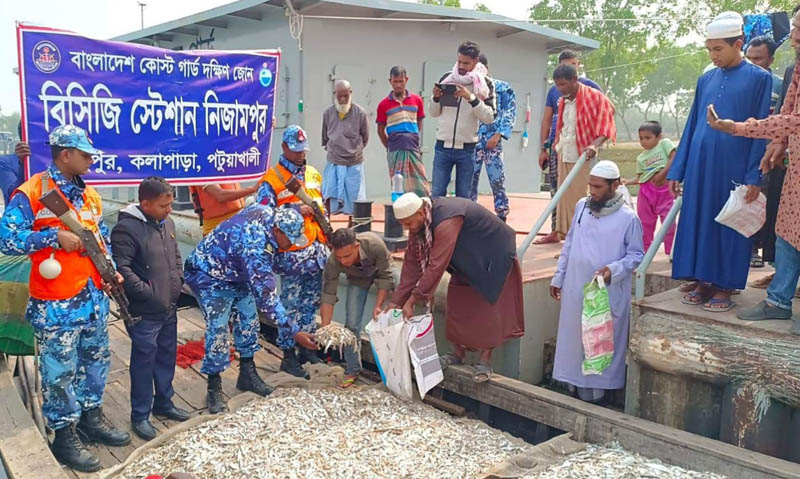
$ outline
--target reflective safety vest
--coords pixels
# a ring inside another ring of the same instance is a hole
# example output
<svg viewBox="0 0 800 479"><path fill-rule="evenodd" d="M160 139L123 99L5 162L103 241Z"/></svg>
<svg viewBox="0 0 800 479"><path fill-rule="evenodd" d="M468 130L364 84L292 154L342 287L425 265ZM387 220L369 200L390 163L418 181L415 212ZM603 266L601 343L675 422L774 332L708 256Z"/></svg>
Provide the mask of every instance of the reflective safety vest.
<svg viewBox="0 0 800 479"><path fill-rule="evenodd" d="M304 203L288 190L285 184L292 176L291 172L280 163L266 172L259 181L259 186L264 182L268 182L275 192L278 207L288 203L299 205ZM306 165L305 182L301 181L311 199L318 203L324 212L321 189L322 177L320 173L310 165ZM325 236L321 227L313 217L304 217L304 233L308 241L306 246L300 247L293 245L287 250L282 249L279 251L293 251L302 249L309 246L315 241L326 242Z"/></svg>
<svg viewBox="0 0 800 479"><path fill-rule="evenodd" d="M72 298L83 289L91 277L96 287L101 288L101 276L89 257L84 255L79 251L68 253L58 248L48 247L28 255L32 262L29 284L30 297L45 300L60 300ZM55 215L40 202L40 198L52 189L62 194L48 174L45 172L36 174L18 188L19 192L25 195L29 200L34 217L33 230L38 231L48 228L69 229ZM83 192L84 205L79 212L64 196L65 202L75 211L82 225L99 236L99 223L102 217L102 200L98 193L88 185ZM52 252L61 265L61 274L53 279L46 279L39 274L39 264L50 257Z"/></svg>
<svg viewBox="0 0 800 479"><path fill-rule="evenodd" d="M204 220L217 218L241 210L245 205L244 199L236 200L220 203L201 186L190 186L189 189L191 194L196 194L199 205L202 209L202 217ZM239 183L218 184L222 190L240 190L241 187Z"/></svg>

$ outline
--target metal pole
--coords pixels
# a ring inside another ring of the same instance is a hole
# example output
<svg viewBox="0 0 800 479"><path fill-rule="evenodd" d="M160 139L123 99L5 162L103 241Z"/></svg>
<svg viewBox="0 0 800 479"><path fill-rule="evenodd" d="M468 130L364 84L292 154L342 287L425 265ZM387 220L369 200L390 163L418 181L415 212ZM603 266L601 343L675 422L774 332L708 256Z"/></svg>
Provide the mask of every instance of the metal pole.
<svg viewBox="0 0 800 479"><path fill-rule="evenodd" d="M544 211L526 237L517 252L518 259L522 261L528 248L529 248L537 234L551 214L575 177L586 162L586 156L584 152L579 158L568 175L551 200Z"/></svg>
<svg viewBox="0 0 800 479"><path fill-rule="evenodd" d="M137 2L140 7L141 27L142 31L144 28L144 8L146 5L146 3L140 1L138 2Z"/></svg>
<svg viewBox="0 0 800 479"><path fill-rule="evenodd" d="M640 300L644 298L645 294L645 281L647 271L663 241L668 230L675 221L682 205L682 195L675 200L675 201L669 213L663 222L652 243L639 266L636 270L635 289L635 299Z"/></svg>

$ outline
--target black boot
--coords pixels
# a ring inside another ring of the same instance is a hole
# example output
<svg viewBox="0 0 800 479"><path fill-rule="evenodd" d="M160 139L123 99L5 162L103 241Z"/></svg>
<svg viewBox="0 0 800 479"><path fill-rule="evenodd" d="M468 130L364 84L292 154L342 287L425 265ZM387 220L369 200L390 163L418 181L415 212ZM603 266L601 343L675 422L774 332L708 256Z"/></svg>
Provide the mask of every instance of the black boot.
<svg viewBox="0 0 800 479"><path fill-rule="evenodd" d="M220 375L216 374L208 376L207 399L207 404L210 414L216 414L223 413L228 411L223 394Z"/></svg>
<svg viewBox="0 0 800 479"><path fill-rule="evenodd" d="M55 437L50 447L53 454L59 462L73 469L83 472L94 472L98 471L102 468L100 459L93 455L81 441L75 430L74 424L61 429L55 430Z"/></svg>
<svg viewBox="0 0 800 479"><path fill-rule="evenodd" d="M272 393L274 389L263 381L257 373L253 358L247 358L241 357L239 370L240 369L236 385L237 388L243 391L251 391L264 397Z"/></svg>
<svg viewBox="0 0 800 479"><path fill-rule="evenodd" d="M301 346L297 346L299 351L297 355L299 365L302 365L306 363L315 364L319 364L323 362L318 356L317 351L308 349Z"/></svg>
<svg viewBox="0 0 800 479"><path fill-rule="evenodd" d="M87 442L97 442L109 446L124 446L129 444L131 440L130 435L126 432L116 429L103 417L101 409L98 407L84 411L76 428L82 439Z"/></svg>
<svg viewBox="0 0 800 479"><path fill-rule="evenodd" d="M288 373L299 378L310 379L309 374L303 369L298 361L295 349L293 348L283 350L284 357L280 366L280 370Z"/></svg>

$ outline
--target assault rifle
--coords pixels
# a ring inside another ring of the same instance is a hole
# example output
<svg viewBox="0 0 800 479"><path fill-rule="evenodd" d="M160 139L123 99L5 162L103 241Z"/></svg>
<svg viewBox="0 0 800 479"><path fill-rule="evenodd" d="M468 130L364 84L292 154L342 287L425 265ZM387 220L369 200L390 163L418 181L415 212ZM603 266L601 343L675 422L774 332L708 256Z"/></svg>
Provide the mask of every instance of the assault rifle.
<svg viewBox="0 0 800 479"><path fill-rule="evenodd" d="M310 197L300 181L296 176L292 175L285 184L288 190L298 197L301 201L312 209L314 217L323 230L323 231L328 242L330 240L333 234L333 230L319 204Z"/></svg>
<svg viewBox="0 0 800 479"><path fill-rule="evenodd" d="M133 318L128 310L129 303L122 286L117 280L116 276L117 272L111 260L101 246L101 239L93 232L82 225L74 211L68 205L65 200L57 190L51 190L40 198L41 203L57 216L68 229L79 237L83 245L85 252L99 272L103 282L110 286L110 296L117 303L119 315L128 328L132 328L140 318Z"/></svg>

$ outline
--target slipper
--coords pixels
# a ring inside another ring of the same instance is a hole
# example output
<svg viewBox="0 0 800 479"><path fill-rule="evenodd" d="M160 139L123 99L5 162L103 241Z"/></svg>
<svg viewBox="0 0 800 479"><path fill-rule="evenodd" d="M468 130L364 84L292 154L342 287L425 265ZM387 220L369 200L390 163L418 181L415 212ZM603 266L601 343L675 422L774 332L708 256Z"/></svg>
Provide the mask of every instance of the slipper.
<svg viewBox="0 0 800 479"><path fill-rule="evenodd" d="M697 281L692 281L681 284L678 289L680 293L687 293L691 292L695 290L699 284L699 282Z"/></svg>
<svg viewBox="0 0 800 479"><path fill-rule="evenodd" d="M706 294L704 295L696 291L692 291L682 296L681 303L694 306L705 304L714 294Z"/></svg>
<svg viewBox="0 0 800 479"><path fill-rule="evenodd" d="M346 375L340 386L341 388L346 389L352 386L357 378L357 375Z"/></svg>
<svg viewBox="0 0 800 479"><path fill-rule="evenodd" d="M753 268L763 268L765 265L764 260L759 257L755 257L751 259L750 266Z"/></svg>
<svg viewBox="0 0 800 479"><path fill-rule="evenodd" d="M450 366L463 364L463 360L454 354L453 353L449 353L444 356L440 358L440 363L442 371L446 370Z"/></svg>
<svg viewBox="0 0 800 479"><path fill-rule="evenodd" d="M703 305L703 310L711 312L724 312L729 311L737 305L729 299L716 298L712 298ZM721 306L714 306L719 305Z"/></svg>
<svg viewBox="0 0 800 479"><path fill-rule="evenodd" d="M475 371L472 377L473 381L477 383L481 383L486 382L491 379L492 373L492 369L489 365L479 362L475 364Z"/></svg>

